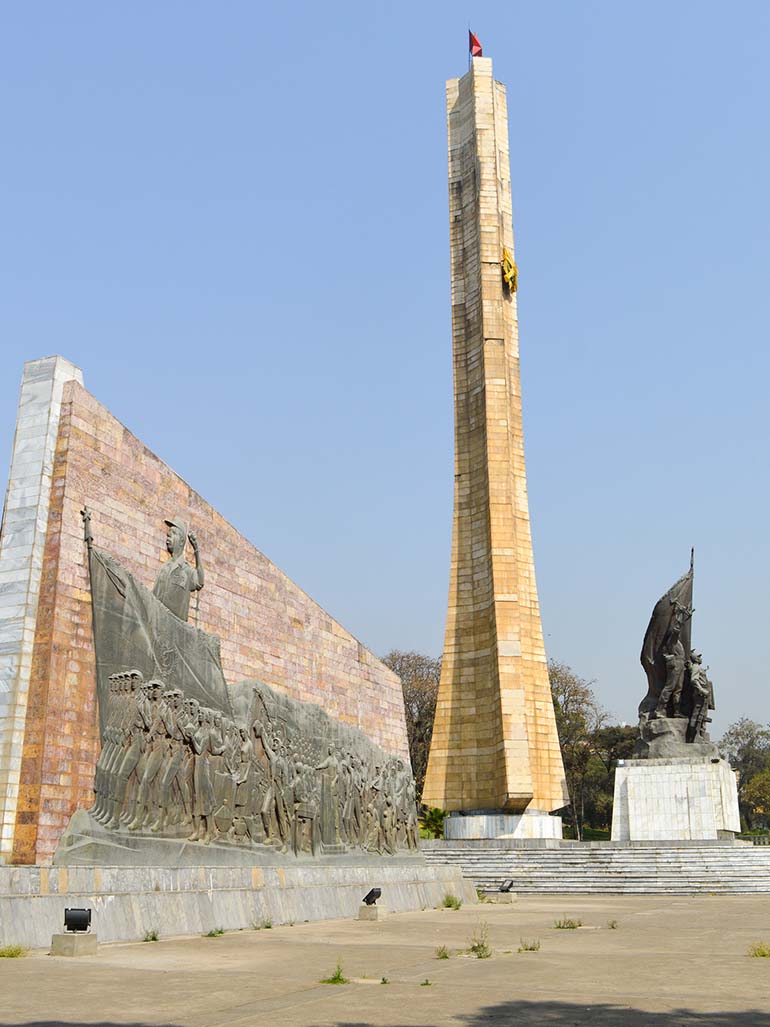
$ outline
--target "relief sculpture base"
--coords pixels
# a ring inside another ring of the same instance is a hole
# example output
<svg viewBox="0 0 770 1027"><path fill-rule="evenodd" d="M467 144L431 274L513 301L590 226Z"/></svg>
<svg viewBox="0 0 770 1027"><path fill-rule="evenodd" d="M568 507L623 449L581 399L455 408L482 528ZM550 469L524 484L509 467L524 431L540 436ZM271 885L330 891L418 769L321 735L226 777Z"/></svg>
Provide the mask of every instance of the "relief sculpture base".
<svg viewBox="0 0 770 1027"><path fill-rule="evenodd" d="M340 848L333 853L284 853L268 846L255 847L216 841L204 846L196 842L189 842L183 833L178 838L162 837L148 833L117 832L106 829L93 818L88 811L80 810L71 819L69 826L61 839L53 860L53 866L196 867L204 865L209 867L312 865L381 865L406 866L422 864L425 858L417 851L404 850L390 856Z"/></svg>

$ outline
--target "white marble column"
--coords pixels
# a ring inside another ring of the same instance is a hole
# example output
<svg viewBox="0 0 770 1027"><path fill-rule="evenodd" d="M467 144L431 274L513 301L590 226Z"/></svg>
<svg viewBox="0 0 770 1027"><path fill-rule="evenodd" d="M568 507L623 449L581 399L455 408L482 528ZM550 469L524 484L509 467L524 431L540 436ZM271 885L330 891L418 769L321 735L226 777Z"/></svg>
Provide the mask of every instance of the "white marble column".
<svg viewBox="0 0 770 1027"><path fill-rule="evenodd" d="M44 547L48 522L50 490L64 383L73 379L83 383L81 370L62 357L54 356L25 363L23 374L9 478L0 534L0 862L7 862L11 856L18 801L23 743Z"/></svg>

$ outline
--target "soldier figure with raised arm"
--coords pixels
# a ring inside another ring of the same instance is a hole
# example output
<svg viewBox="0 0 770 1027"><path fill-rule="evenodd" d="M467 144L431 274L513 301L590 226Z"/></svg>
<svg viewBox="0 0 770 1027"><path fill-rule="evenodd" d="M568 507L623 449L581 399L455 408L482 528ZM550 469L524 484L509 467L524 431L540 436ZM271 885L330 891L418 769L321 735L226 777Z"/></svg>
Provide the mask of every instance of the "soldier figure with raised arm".
<svg viewBox="0 0 770 1027"><path fill-rule="evenodd" d="M162 565L152 593L173 613L181 620L187 621L189 612L190 594L204 588L204 572L196 536L193 532L188 532L186 522L178 516L164 521L167 526L166 548L172 558ZM184 553L187 540L192 545L195 561L194 567L185 560Z"/></svg>

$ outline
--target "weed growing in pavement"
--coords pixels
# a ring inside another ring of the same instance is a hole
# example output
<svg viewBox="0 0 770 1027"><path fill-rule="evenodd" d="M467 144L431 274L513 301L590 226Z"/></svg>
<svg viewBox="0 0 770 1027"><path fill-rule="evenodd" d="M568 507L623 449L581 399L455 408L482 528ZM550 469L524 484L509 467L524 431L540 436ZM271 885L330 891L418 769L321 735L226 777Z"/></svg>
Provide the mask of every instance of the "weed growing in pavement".
<svg viewBox="0 0 770 1027"><path fill-rule="evenodd" d="M519 953L524 952L535 952L540 950L541 944L539 939L527 940L522 938L520 941L520 946L518 950Z"/></svg>
<svg viewBox="0 0 770 1027"><path fill-rule="evenodd" d="M750 957L757 958L770 958L770 945L764 942L761 942L751 945L747 953Z"/></svg>
<svg viewBox="0 0 770 1027"><path fill-rule="evenodd" d="M0 958L18 958L23 957L26 953L26 949L20 945L16 944L9 944L4 946L0 947Z"/></svg>
<svg viewBox="0 0 770 1027"><path fill-rule="evenodd" d="M435 955L437 959L450 959L450 954L449 949L444 945L440 945L435 951Z"/></svg>
<svg viewBox="0 0 770 1027"><path fill-rule="evenodd" d="M607 927L614 930L618 928L618 921L616 920L609 920L607 923Z"/></svg>
<svg viewBox="0 0 770 1027"><path fill-rule="evenodd" d="M341 962L339 959L337 962L336 968L332 975L325 979L321 979L320 983L334 985L340 985L349 983L349 980L343 976Z"/></svg>
<svg viewBox="0 0 770 1027"><path fill-rule="evenodd" d="M476 929L469 939L470 942L468 951L480 959L485 959L491 957L492 951L488 943L489 928L487 923L482 921L478 924Z"/></svg>
<svg viewBox="0 0 770 1027"><path fill-rule="evenodd" d="M444 896L442 907L455 910L459 910L463 904L461 899L454 895L449 893Z"/></svg>
<svg viewBox="0 0 770 1027"><path fill-rule="evenodd" d="M202 936L211 938L216 937L222 936L225 932L223 928L219 927L220 928L213 928Z"/></svg>
<svg viewBox="0 0 770 1027"><path fill-rule="evenodd" d="M573 930L583 926L582 921L564 917L563 919L555 921L554 926L555 929L568 930Z"/></svg>
<svg viewBox="0 0 770 1027"><path fill-rule="evenodd" d="M159 941L159 933L157 929L149 929L145 934L143 940L145 942L155 942Z"/></svg>

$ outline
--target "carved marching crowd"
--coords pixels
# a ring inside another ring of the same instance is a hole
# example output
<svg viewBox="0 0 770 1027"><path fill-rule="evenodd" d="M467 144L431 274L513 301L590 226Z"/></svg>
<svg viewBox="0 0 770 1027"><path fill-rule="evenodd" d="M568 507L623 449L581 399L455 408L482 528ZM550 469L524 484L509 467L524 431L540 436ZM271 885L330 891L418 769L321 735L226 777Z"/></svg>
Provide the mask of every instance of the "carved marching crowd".
<svg viewBox="0 0 770 1027"><path fill-rule="evenodd" d="M204 843L267 844L284 852L337 853L356 846L372 852L393 854L400 849L417 849L419 836L413 776L403 759L385 756L369 744L328 744L300 733L293 738L287 724L273 721L258 687L253 687L249 716L239 721L155 679L146 682L137 670L110 675L108 711L102 750L96 768L92 816L108 829L150 833Z"/></svg>

